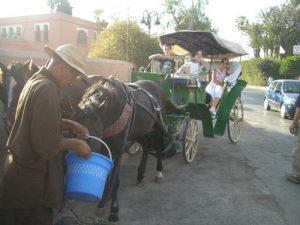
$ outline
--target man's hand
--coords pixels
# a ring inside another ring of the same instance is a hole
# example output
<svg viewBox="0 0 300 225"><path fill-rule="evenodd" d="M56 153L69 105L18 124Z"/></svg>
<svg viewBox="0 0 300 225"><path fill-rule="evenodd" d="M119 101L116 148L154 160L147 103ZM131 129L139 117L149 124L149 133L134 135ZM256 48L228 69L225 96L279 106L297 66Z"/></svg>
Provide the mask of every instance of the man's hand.
<svg viewBox="0 0 300 225"><path fill-rule="evenodd" d="M297 127L297 123L292 122L289 128L291 134L295 134L295 133Z"/></svg>
<svg viewBox="0 0 300 225"><path fill-rule="evenodd" d="M76 136L78 138L84 140L88 138L89 136L89 130L84 126L74 121L66 119L62 119L62 125L64 129L68 129L72 131Z"/></svg>
<svg viewBox="0 0 300 225"><path fill-rule="evenodd" d="M73 139L76 140L76 144L73 148L74 151L79 155L85 158L89 158L92 150L91 149L90 147L85 141L77 139Z"/></svg>
<svg viewBox="0 0 300 225"><path fill-rule="evenodd" d="M88 138L89 136L89 130L84 126L80 124L76 123L74 123L72 130L72 131L76 136L78 138L84 140Z"/></svg>

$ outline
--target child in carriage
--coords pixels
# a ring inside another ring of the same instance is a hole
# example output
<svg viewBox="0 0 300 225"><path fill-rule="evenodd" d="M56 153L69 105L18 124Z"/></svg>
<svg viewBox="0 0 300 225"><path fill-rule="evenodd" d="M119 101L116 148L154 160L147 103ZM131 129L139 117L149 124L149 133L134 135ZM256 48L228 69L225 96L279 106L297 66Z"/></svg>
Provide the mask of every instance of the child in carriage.
<svg viewBox="0 0 300 225"><path fill-rule="evenodd" d="M213 69L212 74L212 79L210 82L206 87L206 92L211 95L212 101L210 109L209 109L213 117L214 116L216 115L216 108L222 95L223 91L223 88L225 77L233 73L233 69L231 68L230 63L228 58L221 58L221 63L218 68Z"/></svg>

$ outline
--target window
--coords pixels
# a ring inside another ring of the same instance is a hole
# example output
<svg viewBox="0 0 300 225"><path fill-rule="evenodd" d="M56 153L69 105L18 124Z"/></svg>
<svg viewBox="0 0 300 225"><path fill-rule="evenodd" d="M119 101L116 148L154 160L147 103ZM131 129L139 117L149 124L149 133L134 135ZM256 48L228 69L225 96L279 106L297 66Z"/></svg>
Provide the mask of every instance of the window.
<svg viewBox="0 0 300 225"><path fill-rule="evenodd" d="M6 38L7 37L7 33L6 28L2 28L1 32L1 36L2 38Z"/></svg>
<svg viewBox="0 0 300 225"><path fill-rule="evenodd" d="M16 37L17 39L21 39L21 28L18 26L16 29Z"/></svg>
<svg viewBox="0 0 300 225"><path fill-rule="evenodd" d="M282 87L282 82L278 82L278 84L276 86L275 91L281 91Z"/></svg>
<svg viewBox="0 0 300 225"><path fill-rule="evenodd" d="M36 42L40 42L41 40L41 30L39 25L36 25L35 28L35 40Z"/></svg>
<svg viewBox="0 0 300 225"><path fill-rule="evenodd" d="M275 91L275 88L278 82L276 81L272 83L270 89L274 91Z"/></svg>
<svg viewBox="0 0 300 225"><path fill-rule="evenodd" d="M9 27L9 32L8 36L11 40L14 36L14 31L13 27Z"/></svg>
<svg viewBox="0 0 300 225"><path fill-rule="evenodd" d="M43 29L43 38L44 42L48 42L48 25L46 24L44 24Z"/></svg>
<svg viewBox="0 0 300 225"><path fill-rule="evenodd" d="M78 44L87 45L87 31L86 31L82 29L78 29L77 32L77 42Z"/></svg>

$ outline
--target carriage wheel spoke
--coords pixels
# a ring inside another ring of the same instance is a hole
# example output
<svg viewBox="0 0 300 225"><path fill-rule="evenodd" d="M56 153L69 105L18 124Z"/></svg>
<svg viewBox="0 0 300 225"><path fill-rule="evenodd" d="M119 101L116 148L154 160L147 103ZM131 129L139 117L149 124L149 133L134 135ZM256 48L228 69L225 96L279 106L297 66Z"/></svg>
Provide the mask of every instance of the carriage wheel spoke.
<svg viewBox="0 0 300 225"><path fill-rule="evenodd" d="M192 162L196 155L198 146L197 137L199 133L199 131L197 121L193 120L189 120L187 125L184 142L185 142L184 157L186 162L190 163L191 162Z"/></svg>

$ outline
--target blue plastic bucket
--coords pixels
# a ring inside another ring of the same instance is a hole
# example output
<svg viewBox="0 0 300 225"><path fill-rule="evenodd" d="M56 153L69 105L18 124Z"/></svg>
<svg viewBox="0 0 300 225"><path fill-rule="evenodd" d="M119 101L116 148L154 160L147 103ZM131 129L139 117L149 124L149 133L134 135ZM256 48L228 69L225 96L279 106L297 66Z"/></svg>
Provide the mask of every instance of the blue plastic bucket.
<svg viewBox="0 0 300 225"><path fill-rule="evenodd" d="M92 152L90 158L86 159L77 155L74 151L69 151L65 158L67 163L67 169L65 187L65 196L69 199L86 202L94 202L100 200L102 197L108 175L112 168L113 164L110 151L106 144L101 140L105 145L109 152L110 158L94 152ZM95 138L92 135L91 138Z"/></svg>

